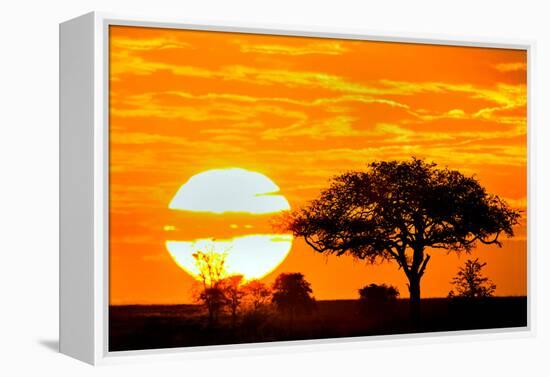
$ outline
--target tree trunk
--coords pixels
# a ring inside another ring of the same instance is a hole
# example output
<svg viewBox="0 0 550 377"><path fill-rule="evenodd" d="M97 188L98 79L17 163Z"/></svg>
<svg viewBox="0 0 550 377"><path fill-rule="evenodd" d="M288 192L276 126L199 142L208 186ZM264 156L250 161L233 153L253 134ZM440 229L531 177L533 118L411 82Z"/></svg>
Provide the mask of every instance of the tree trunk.
<svg viewBox="0 0 550 377"><path fill-rule="evenodd" d="M289 329L289 334L292 333L294 324L294 318L295 314L294 309L295 308L291 307L289 313L289 326L288 331Z"/></svg>
<svg viewBox="0 0 550 377"><path fill-rule="evenodd" d="M214 311L211 305L209 303L208 308L208 323L209 327L213 327L214 323Z"/></svg>
<svg viewBox="0 0 550 377"><path fill-rule="evenodd" d="M232 310L231 316L232 328L235 328L236 326L237 315L236 311L236 307L233 307Z"/></svg>
<svg viewBox="0 0 550 377"><path fill-rule="evenodd" d="M410 304L410 317L411 321L414 326L418 326L420 323L420 301L421 297L420 284L420 276L416 275L412 275L414 276L409 277L409 282Z"/></svg>

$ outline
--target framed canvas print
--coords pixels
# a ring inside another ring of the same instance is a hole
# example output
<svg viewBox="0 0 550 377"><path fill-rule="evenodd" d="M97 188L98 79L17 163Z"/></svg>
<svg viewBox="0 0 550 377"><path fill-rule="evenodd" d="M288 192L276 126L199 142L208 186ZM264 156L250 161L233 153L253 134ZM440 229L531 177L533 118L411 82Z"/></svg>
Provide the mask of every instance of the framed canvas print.
<svg viewBox="0 0 550 377"><path fill-rule="evenodd" d="M60 351L91 363L170 353L178 357L194 350L264 349L269 345L281 346L403 338L425 334L445 336L531 331L528 236L529 216L528 84L530 43L442 39L329 30L266 28L237 25L207 25L127 18L92 13L60 24L60 76L61 268Z"/></svg>

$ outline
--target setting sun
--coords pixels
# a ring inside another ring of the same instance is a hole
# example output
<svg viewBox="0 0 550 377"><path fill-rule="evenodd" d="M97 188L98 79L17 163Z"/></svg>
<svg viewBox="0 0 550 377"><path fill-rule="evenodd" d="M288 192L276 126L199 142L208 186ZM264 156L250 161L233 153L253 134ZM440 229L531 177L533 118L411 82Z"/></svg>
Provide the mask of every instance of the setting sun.
<svg viewBox="0 0 550 377"><path fill-rule="evenodd" d="M241 275L246 279L260 279L276 268L286 257L291 249L293 236L289 234L264 234L250 233L268 229L269 214L273 214L290 209L290 205L284 196L277 194L279 187L268 177L260 173L240 168L228 168L224 169L213 169L196 174L181 186L169 204L169 209L182 211L181 215L188 219L201 213L210 224L216 220L227 230L215 232L216 237L204 238L194 238L190 240L168 240L165 246L177 264L196 279L199 272L193 255L197 252L212 252L225 255L227 273L231 275ZM175 225L165 225L164 230L176 235L179 227ZM194 224L201 221L195 217ZM188 229L190 225L182 225Z"/></svg>

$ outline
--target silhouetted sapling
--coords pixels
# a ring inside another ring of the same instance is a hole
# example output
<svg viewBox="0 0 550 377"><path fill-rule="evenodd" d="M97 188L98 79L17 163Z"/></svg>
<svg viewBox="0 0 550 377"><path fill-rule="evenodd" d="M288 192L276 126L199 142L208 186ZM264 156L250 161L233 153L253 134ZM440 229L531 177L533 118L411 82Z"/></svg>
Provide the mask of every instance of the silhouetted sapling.
<svg viewBox="0 0 550 377"><path fill-rule="evenodd" d="M212 250L208 251L197 251L193 256L198 272L198 277L202 284L202 289L197 298L198 301L204 304L208 312L208 322L210 326L214 325L217 321L220 312L227 303L224 284L224 280L227 276L226 265L226 253L218 253Z"/></svg>
<svg viewBox="0 0 550 377"><path fill-rule="evenodd" d="M483 276L482 270L486 263L480 263L477 258L474 260L467 259L463 267L460 268L456 276L452 280L451 282L454 286L454 290L449 291L449 298L459 298L472 299L492 297L496 289L496 285L488 278Z"/></svg>

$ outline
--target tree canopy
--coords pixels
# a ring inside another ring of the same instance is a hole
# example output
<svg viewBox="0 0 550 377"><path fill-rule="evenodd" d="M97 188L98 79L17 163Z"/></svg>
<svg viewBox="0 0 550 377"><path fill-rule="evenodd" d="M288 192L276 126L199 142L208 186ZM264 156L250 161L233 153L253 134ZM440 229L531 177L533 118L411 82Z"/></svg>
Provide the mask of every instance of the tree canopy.
<svg viewBox="0 0 550 377"><path fill-rule="evenodd" d="M289 313L291 320L295 314L309 312L313 307L315 301L311 294L313 293L310 284L305 279L303 273L281 273L276 279L273 285L272 301L279 311Z"/></svg>

